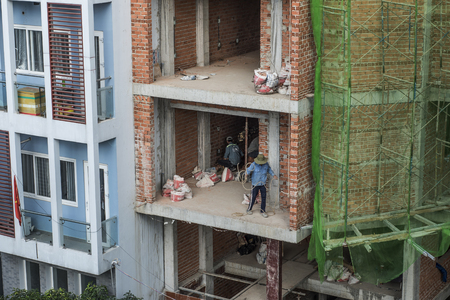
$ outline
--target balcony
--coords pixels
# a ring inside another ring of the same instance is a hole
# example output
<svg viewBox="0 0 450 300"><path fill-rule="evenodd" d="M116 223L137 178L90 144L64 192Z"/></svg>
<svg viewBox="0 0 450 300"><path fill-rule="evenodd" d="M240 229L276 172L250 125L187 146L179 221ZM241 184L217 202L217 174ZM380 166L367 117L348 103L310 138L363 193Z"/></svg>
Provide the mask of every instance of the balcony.
<svg viewBox="0 0 450 300"><path fill-rule="evenodd" d="M43 84L37 83L37 80L30 80L24 79L31 75L22 75L19 77L25 77L20 81L15 82L16 97L17 103L18 113L23 114L31 115L35 116L46 117L45 88ZM44 78L40 77L41 81ZM39 77L37 76L31 76L32 77Z"/></svg>
<svg viewBox="0 0 450 300"><path fill-rule="evenodd" d="M44 212L40 212L31 210L25 209L21 210L23 218L23 224L24 236L26 241L35 241L52 245L52 218L50 214Z"/></svg>
<svg viewBox="0 0 450 300"><path fill-rule="evenodd" d="M117 216L114 216L102 222L102 240L103 252L105 252L110 249L117 245L118 237L118 223Z"/></svg>
<svg viewBox="0 0 450 300"><path fill-rule="evenodd" d="M63 232L63 247L66 248L84 252L91 253L91 246L90 242L91 234L91 230L90 223L75 220L61 217L59 222L62 224Z"/></svg>
<svg viewBox="0 0 450 300"><path fill-rule="evenodd" d="M7 111L7 105L6 88L5 73L4 71L0 71L0 111Z"/></svg>
<svg viewBox="0 0 450 300"><path fill-rule="evenodd" d="M98 122L104 121L110 119L114 118L114 103L113 90L113 86L105 86L107 87L102 87L97 89L97 104Z"/></svg>

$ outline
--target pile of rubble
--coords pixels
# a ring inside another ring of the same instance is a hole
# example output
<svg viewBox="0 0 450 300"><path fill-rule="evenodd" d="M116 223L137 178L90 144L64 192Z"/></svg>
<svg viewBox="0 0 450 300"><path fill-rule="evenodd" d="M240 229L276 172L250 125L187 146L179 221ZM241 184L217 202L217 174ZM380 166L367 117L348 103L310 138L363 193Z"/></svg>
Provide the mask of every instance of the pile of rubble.
<svg viewBox="0 0 450 300"><path fill-rule="evenodd" d="M255 91L259 94L273 94L275 91L281 94L290 95L290 77L291 69L290 64L286 64L286 66L282 68L278 75L276 72L259 69L255 70L254 73L253 82L255 87Z"/></svg>

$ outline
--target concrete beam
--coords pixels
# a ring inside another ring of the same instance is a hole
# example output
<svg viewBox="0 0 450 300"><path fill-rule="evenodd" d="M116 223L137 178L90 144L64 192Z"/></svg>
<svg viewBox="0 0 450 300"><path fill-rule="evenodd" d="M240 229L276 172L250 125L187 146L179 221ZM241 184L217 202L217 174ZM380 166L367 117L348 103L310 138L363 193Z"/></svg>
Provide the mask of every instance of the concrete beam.
<svg viewBox="0 0 450 300"><path fill-rule="evenodd" d="M199 167L203 170L210 167L211 163L210 159L211 155L210 131L210 113L206 112L197 112L198 128L198 161Z"/></svg>
<svg viewBox="0 0 450 300"><path fill-rule="evenodd" d="M196 25L196 39L197 61L197 66L205 66L209 65L209 0L196 0L196 14L197 18Z"/></svg>
<svg viewBox="0 0 450 300"><path fill-rule="evenodd" d="M199 270L210 273L214 273L213 256L213 229L210 227L199 225ZM205 274L202 277L202 283L205 287L205 292L208 294L214 294L214 278ZM206 299L214 299L210 297L206 297Z"/></svg>
<svg viewBox="0 0 450 300"><path fill-rule="evenodd" d="M165 223L164 230L164 269L165 289L172 292L176 292L178 289L178 252L177 247L178 243L177 238L177 224L176 220L168 219L164 219Z"/></svg>
<svg viewBox="0 0 450 300"><path fill-rule="evenodd" d="M267 299L276 300L282 300L282 242L277 240L272 239L268 239L267 253L266 268L267 269L266 276L266 283L267 281L266 291Z"/></svg>
<svg viewBox="0 0 450 300"><path fill-rule="evenodd" d="M259 225L255 226L255 223L249 222L242 218L236 218L220 216L179 208L160 205L156 201L155 203L142 205L134 208L136 212L144 214L160 216L174 219L223 229L251 234L271 239L274 238L291 243L297 243L299 242L311 234L312 228L307 226L296 231L290 231L288 225L284 228L276 227L268 225Z"/></svg>
<svg viewBox="0 0 450 300"><path fill-rule="evenodd" d="M133 83L133 94L147 96L169 99L174 99L199 103L211 104L229 106L250 109L256 109L266 111L272 111L298 114L300 119L311 114L313 105L313 101L305 98L299 101L293 101L283 95L278 94L268 95L259 95L250 90L245 93L241 93L233 91L214 91L203 89L188 88L177 86L179 80L183 84L178 78L174 84L171 83L166 85L163 81L158 81L152 84L145 84Z"/></svg>
<svg viewBox="0 0 450 300"><path fill-rule="evenodd" d="M175 7L174 0L161 0L161 59L163 66L163 76L170 76L174 74L174 56L175 52L174 41L174 31L175 11Z"/></svg>
<svg viewBox="0 0 450 300"><path fill-rule="evenodd" d="M193 105L178 103L171 103L171 108L176 108L188 110L192 110L202 112L204 112L222 114L238 116L243 117L268 119L268 115L264 113L256 113L244 111L235 111L227 109L222 109L218 108L208 107Z"/></svg>
<svg viewBox="0 0 450 300"><path fill-rule="evenodd" d="M279 173L280 167L279 168L280 154L280 149L279 145L280 141L280 132L279 113L275 112L269 112L269 117L268 140L268 161L271 168L277 177L279 177ZM279 184L275 184L276 182L272 180L269 189L269 199L271 207L280 208L279 194L280 196Z"/></svg>

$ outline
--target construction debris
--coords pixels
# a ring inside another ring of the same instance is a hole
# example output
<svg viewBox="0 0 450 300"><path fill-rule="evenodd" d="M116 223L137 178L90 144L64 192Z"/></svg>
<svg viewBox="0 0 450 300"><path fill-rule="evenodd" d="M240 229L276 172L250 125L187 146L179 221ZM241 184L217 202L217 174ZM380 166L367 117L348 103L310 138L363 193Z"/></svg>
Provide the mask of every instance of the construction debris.
<svg viewBox="0 0 450 300"><path fill-rule="evenodd" d="M275 91L281 94L290 95L290 77L291 69L290 64L286 64L282 69L279 74L275 72L260 69L254 70L254 75L253 79L255 90L258 94L273 94Z"/></svg>
<svg viewBox="0 0 450 300"><path fill-rule="evenodd" d="M191 199L193 196L192 191L188 184L184 182L184 178L177 175L174 175L174 179L173 180L169 179L167 181L164 185L163 187L162 196L165 197L170 197L172 202L177 202L182 201L185 199Z"/></svg>

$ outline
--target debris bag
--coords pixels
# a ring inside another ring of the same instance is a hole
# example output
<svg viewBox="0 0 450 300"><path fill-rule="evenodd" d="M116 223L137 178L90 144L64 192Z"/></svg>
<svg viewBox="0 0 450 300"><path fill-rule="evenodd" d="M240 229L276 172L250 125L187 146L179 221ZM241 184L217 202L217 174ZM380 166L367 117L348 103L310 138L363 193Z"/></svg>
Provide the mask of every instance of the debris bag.
<svg viewBox="0 0 450 300"><path fill-rule="evenodd" d="M193 176L194 175L202 171L197 165L192 172Z"/></svg>
<svg viewBox="0 0 450 300"><path fill-rule="evenodd" d="M194 173L194 178L197 180L201 180L204 176L204 172L201 171L199 172L195 174Z"/></svg>
<svg viewBox="0 0 450 300"><path fill-rule="evenodd" d="M178 189L181 185L182 184L184 183L184 178L177 175L174 175L174 189Z"/></svg>
<svg viewBox="0 0 450 300"><path fill-rule="evenodd" d="M352 285L355 284L359 283L361 278L359 275L360 274L355 273L355 274L350 276L348 282L348 284Z"/></svg>
<svg viewBox="0 0 450 300"><path fill-rule="evenodd" d="M177 190L178 191L187 193L192 191L191 190L191 189L187 183L183 183Z"/></svg>
<svg viewBox="0 0 450 300"><path fill-rule="evenodd" d="M337 280L339 282L345 282L349 281L350 275L351 277L351 272L346 268L344 268L344 270L341 275Z"/></svg>
<svg viewBox="0 0 450 300"><path fill-rule="evenodd" d="M267 76L266 85L268 87L272 89L278 86L278 75L274 72L268 72Z"/></svg>
<svg viewBox="0 0 450 300"><path fill-rule="evenodd" d="M184 192L174 191L172 191L171 194L171 201L174 202L179 202L183 200L184 200L185 194Z"/></svg>
<svg viewBox="0 0 450 300"><path fill-rule="evenodd" d="M269 87L267 85L263 84L258 90L257 88L257 93L260 94L273 94L273 90Z"/></svg>
<svg viewBox="0 0 450 300"><path fill-rule="evenodd" d="M199 188L204 188L214 186L214 182L210 179L208 175L205 175L201 180L196 183L196 186Z"/></svg>
<svg viewBox="0 0 450 300"><path fill-rule="evenodd" d="M233 174L230 169L226 167L223 172L222 175L222 182L224 182L228 181L233 180Z"/></svg>
<svg viewBox="0 0 450 300"><path fill-rule="evenodd" d="M263 243L261 243L258 253L256 254L256 258L259 264L264 264L266 263L267 253L267 244Z"/></svg>
<svg viewBox="0 0 450 300"><path fill-rule="evenodd" d="M218 174L214 173L210 172L212 173L206 173L206 174L213 183L217 183L219 180L220 182L220 180L217 175Z"/></svg>
<svg viewBox="0 0 450 300"><path fill-rule="evenodd" d="M259 69L255 70L254 71L254 80L253 80L255 87L258 87L262 85L266 82L267 76L267 71Z"/></svg>
<svg viewBox="0 0 450 300"><path fill-rule="evenodd" d="M163 189L172 189L174 188L174 184L173 180L168 179L164 186L163 185Z"/></svg>
<svg viewBox="0 0 450 300"><path fill-rule="evenodd" d="M171 192L174 190L171 188L165 188L167 189L163 189L162 196L165 197L171 197Z"/></svg>
<svg viewBox="0 0 450 300"><path fill-rule="evenodd" d="M327 280L328 281L335 281L339 279L344 271L344 267L341 265L332 265L328 273Z"/></svg>
<svg viewBox="0 0 450 300"><path fill-rule="evenodd" d="M185 193L185 194L184 198L187 199L192 199L193 198L193 194L191 190L190 192Z"/></svg>
<svg viewBox="0 0 450 300"><path fill-rule="evenodd" d="M245 194L244 195L244 199L242 203L243 204L248 205L250 203L250 199L249 195Z"/></svg>
<svg viewBox="0 0 450 300"><path fill-rule="evenodd" d="M184 81L196 80L196 75L187 75L180 78L180 79Z"/></svg>

